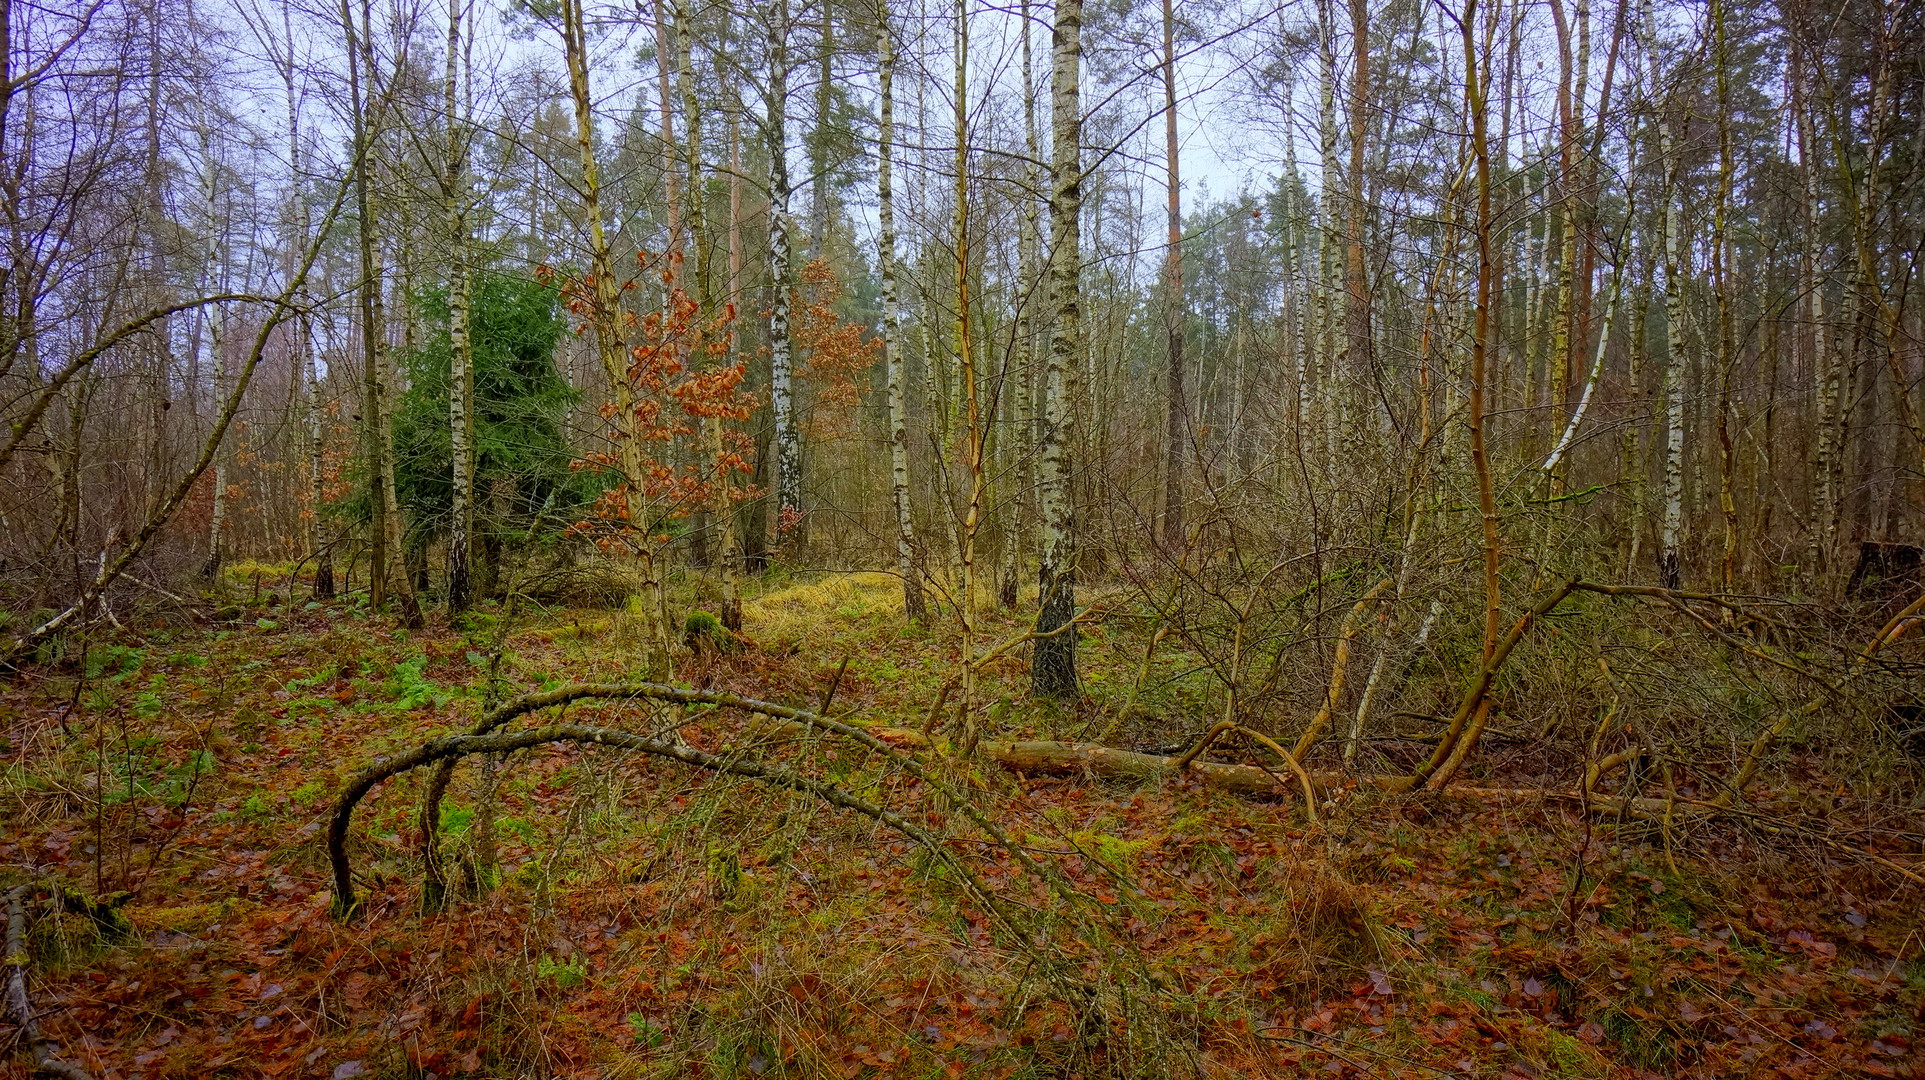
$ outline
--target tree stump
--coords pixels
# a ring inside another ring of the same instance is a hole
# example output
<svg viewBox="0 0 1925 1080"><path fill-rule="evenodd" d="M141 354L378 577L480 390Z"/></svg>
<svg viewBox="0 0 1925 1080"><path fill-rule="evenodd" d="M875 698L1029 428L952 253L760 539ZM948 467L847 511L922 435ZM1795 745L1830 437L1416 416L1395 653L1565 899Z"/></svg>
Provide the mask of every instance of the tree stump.
<svg viewBox="0 0 1925 1080"><path fill-rule="evenodd" d="M1887 542L1866 541L1861 544L1859 556L1846 588L1846 597L1851 600L1873 603L1881 607L1897 607L1909 602L1925 584L1925 550L1916 545Z"/></svg>

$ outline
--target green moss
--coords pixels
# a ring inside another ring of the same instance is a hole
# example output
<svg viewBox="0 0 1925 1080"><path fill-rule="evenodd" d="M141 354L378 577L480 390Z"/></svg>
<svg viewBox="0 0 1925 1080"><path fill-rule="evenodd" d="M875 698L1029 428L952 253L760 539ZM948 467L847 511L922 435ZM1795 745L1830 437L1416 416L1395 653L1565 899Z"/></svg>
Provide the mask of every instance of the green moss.
<svg viewBox="0 0 1925 1080"><path fill-rule="evenodd" d="M707 651L729 653L737 651L740 646L739 640L721 622L713 613L697 609L690 612L685 621L684 630L684 645L699 653Z"/></svg>

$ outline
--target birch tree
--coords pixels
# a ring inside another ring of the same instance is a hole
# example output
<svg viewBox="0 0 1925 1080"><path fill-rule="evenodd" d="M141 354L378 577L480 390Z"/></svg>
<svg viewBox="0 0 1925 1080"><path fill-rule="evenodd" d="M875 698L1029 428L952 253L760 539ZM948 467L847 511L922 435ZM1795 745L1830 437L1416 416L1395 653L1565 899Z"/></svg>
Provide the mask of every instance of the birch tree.
<svg viewBox="0 0 1925 1080"><path fill-rule="evenodd" d="M1069 428L1074 390L1083 361L1080 218L1082 207L1081 27L1083 15L1081 0L1057 0L1052 28L1052 142L1049 270L1054 322L1044 381L1040 439L1042 540L1039 564L1039 610L1034 629L1039 635L1032 649L1031 692L1039 698L1066 699L1077 693L1075 602L1077 544Z"/></svg>
<svg viewBox="0 0 1925 1080"><path fill-rule="evenodd" d="M448 0L447 49L443 96L446 142L441 181L449 259L449 322L450 346L449 411L452 453L452 498L448 541L446 605L451 613L465 611L472 601L471 558L474 524L475 431L474 402L474 359L469 323L472 270L469 255L467 145L467 123L458 83L462 49L465 0Z"/></svg>
<svg viewBox="0 0 1925 1080"><path fill-rule="evenodd" d="M769 73L765 93L765 130L769 160L769 276L772 293L768 321L775 450L776 534L783 539L799 526L803 517L801 440L796 407L790 313L793 278L791 243L793 224L790 212L792 189L788 164L788 138L786 120L789 93L788 40L790 17L789 0L771 0L766 16Z"/></svg>
<svg viewBox="0 0 1925 1080"><path fill-rule="evenodd" d="M879 0L875 10L879 84L877 160L878 238L878 268L883 304L882 326L886 371L890 455L891 501L895 526L896 571L901 580L906 619L920 623L928 616L917 561L909 482L908 432L904 360L898 295L893 164L897 137L894 118L895 40L887 4Z"/></svg>

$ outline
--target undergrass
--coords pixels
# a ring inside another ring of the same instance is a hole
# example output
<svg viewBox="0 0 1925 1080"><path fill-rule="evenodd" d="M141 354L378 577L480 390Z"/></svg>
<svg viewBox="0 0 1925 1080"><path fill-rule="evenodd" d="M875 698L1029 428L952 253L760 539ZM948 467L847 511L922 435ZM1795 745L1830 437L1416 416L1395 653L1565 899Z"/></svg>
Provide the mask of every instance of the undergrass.
<svg viewBox="0 0 1925 1080"><path fill-rule="evenodd" d="M90 652L86 670L21 685L3 764L5 874L58 878L100 895L127 888L137 943L109 944L66 916L41 923L35 993L49 1031L100 1076L325 1076L356 1060L373 1076L1149 1076L1290 1074L1620 1076L1837 1075L1902 1066L1925 984L1910 967L1921 928L1916 897L1877 874L1805 851L1761 848L1738 832L1671 837L1542 801L1398 799L1340 792L1316 825L1293 802L1238 799L1179 783L1123 787L959 767L976 800L1084 899L1076 911L1000 852L954 827L953 807L873 758L819 743L757 744L738 718L708 711L679 716L684 739L784 758L950 830L973 868L1049 945L1014 937L950 871L871 822L789 793L594 746L523 751L498 763L490 823L482 763L463 764L443 810L455 903L432 917L419 912L419 772L386 783L361 807L352 848L369 900L357 923L330 921L319 833L341 781L364 760L470 724L498 641L506 692L628 674L633 664L609 611L480 612L462 628L403 633L345 603L274 609L276 623L182 632L163 648L137 638ZM900 587L888 574L792 578L747 599L742 653L682 655L684 679L779 701L818 703L846 657L835 711L916 725L959 654L949 628L902 626ZM995 734L1088 737L1135 684L1149 627L1118 620L1087 637L1080 656L1091 699L1079 712L1030 705L1020 658L988 666L976 702ZM1139 746L1181 744L1211 719L1211 684L1194 654L1162 648L1120 738ZM652 706L579 703L569 720L658 731L678 719ZM985 609L977 647L1023 632L1025 615ZM64 736L56 718L83 674L83 700ZM1113 920L1115 936L1092 937L1090 918ZM1843 896L1865 925L1839 921Z"/></svg>

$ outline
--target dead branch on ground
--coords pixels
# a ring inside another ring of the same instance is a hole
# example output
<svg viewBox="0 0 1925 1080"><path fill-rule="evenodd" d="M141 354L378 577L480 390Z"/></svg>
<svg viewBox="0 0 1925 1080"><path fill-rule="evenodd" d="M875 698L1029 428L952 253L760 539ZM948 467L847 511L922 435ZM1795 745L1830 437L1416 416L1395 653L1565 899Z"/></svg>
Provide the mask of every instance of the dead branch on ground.
<svg viewBox="0 0 1925 1080"><path fill-rule="evenodd" d="M34 1073L64 1080L92 1080L91 1076L82 1066L60 1059L58 1042L42 1033L28 992L27 975L32 962L26 950L26 898L34 886L22 885L8 891L5 900L7 912L6 953L3 963L6 970L6 989L7 1011L34 1057Z"/></svg>

